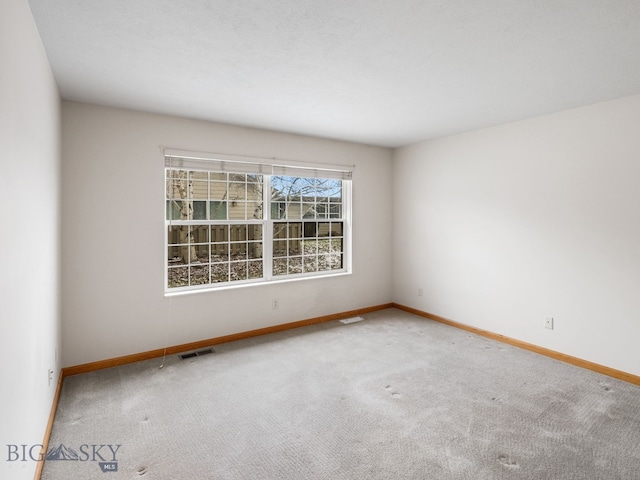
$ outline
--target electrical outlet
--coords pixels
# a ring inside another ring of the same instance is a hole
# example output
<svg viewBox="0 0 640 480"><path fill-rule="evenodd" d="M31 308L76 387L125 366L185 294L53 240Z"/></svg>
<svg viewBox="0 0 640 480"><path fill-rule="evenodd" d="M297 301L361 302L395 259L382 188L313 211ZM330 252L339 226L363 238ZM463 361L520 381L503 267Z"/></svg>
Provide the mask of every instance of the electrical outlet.
<svg viewBox="0 0 640 480"><path fill-rule="evenodd" d="M419 287L421 288L418 288L418 296L422 297L424 293L423 288Z"/></svg>
<svg viewBox="0 0 640 480"><path fill-rule="evenodd" d="M53 370L49 369L48 372L48 386L52 386L51 385L53 378Z"/></svg>
<svg viewBox="0 0 640 480"><path fill-rule="evenodd" d="M554 328L554 318L549 316L546 316L544 319L544 326L545 328L553 330Z"/></svg>
<svg viewBox="0 0 640 480"><path fill-rule="evenodd" d="M272 302L272 309L279 309L279 299L273 299Z"/></svg>

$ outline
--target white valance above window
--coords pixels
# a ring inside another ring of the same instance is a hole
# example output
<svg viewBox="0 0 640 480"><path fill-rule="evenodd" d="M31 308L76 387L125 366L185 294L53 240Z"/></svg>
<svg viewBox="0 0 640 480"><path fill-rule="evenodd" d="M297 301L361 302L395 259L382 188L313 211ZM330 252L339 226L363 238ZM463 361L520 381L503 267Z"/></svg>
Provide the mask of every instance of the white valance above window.
<svg viewBox="0 0 640 480"><path fill-rule="evenodd" d="M192 170L258 174L264 174L282 176L332 179L351 180L354 166L347 166L326 164L308 164L303 162L275 159L267 159L247 157L241 157L164 149L166 168Z"/></svg>

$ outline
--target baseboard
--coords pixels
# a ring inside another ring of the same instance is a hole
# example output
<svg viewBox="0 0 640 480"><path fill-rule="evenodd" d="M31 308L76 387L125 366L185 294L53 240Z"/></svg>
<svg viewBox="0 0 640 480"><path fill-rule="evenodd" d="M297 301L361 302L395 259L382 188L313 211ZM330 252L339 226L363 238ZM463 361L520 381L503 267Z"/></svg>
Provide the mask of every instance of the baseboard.
<svg viewBox="0 0 640 480"><path fill-rule="evenodd" d="M34 476L34 480L40 480L44 464L44 458L46 455L55 417L63 383L63 374L61 370L58 375L58 379L48 421L43 440L40 456L41 460L37 461L36 470Z"/></svg>
<svg viewBox="0 0 640 480"><path fill-rule="evenodd" d="M160 357L204 348L219 344L292 329L319 323L343 319L385 309L391 308L394 304L388 303L359 309L283 324L203 340L139 353L63 368L62 377L84 373Z"/></svg>
<svg viewBox="0 0 640 480"><path fill-rule="evenodd" d="M601 365L592 362L568 355L515 339L453 321L440 316L399 304L393 303L393 307L432 320L474 333L481 336L485 337L559 360L569 364L583 368L640 386L640 377L632 374Z"/></svg>

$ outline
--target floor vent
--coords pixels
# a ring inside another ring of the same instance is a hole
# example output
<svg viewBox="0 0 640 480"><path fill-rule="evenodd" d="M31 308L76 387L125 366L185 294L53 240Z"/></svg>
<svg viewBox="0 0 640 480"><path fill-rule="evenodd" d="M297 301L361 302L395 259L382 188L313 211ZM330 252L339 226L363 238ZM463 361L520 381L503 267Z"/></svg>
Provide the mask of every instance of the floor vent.
<svg viewBox="0 0 640 480"><path fill-rule="evenodd" d="M214 353L214 350L211 348L201 350L197 351L183 354L179 355L180 359L182 359L182 360L196 357Z"/></svg>
<svg viewBox="0 0 640 480"><path fill-rule="evenodd" d="M341 323L346 324L354 323L366 320L362 317L358 316L359 317L354 317L341 320L340 321Z"/></svg>
<svg viewBox="0 0 640 480"><path fill-rule="evenodd" d="M212 348L208 348L196 352L198 356L200 356L214 353L214 351Z"/></svg>

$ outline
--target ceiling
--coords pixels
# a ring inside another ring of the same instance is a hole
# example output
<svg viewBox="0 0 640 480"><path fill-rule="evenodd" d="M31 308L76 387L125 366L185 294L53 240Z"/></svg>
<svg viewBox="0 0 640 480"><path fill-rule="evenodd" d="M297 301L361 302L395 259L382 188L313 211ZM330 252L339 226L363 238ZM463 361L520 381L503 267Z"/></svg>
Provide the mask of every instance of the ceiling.
<svg viewBox="0 0 640 480"><path fill-rule="evenodd" d="M393 147L640 93L640 0L29 0L55 77L63 99Z"/></svg>

